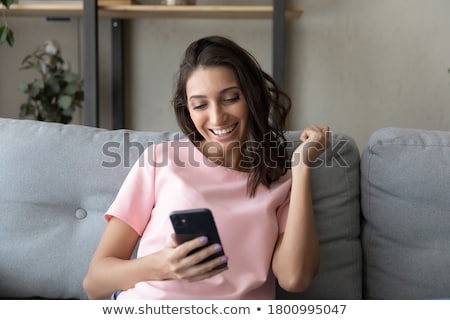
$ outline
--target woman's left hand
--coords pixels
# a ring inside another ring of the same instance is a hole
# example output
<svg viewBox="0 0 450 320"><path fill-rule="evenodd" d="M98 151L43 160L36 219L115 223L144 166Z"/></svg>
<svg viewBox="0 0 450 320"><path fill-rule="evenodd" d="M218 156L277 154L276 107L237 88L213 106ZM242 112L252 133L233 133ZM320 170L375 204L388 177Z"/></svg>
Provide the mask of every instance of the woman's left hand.
<svg viewBox="0 0 450 320"><path fill-rule="evenodd" d="M329 126L323 126L311 125L304 129L300 137L302 143L294 152L292 156L293 164L294 166L298 161L299 157L305 165L309 167L313 166L313 165L316 160L323 152L328 146Z"/></svg>

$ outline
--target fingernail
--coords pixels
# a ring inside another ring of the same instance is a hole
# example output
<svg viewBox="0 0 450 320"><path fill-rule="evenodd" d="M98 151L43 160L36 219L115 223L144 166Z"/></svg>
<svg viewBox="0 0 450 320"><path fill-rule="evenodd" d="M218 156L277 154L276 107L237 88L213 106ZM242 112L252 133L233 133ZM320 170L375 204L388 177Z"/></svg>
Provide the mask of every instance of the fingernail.
<svg viewBox="0 0 450 320"><path fill-rule="evenodd" d="M222 258L221 256L221 261L222 263L226 263L228 260L228 258L224 256Z"/></svg>
<svg viewBox="0 0 450 320"><path fill-rule="evenodd" d="M214 247L214 249L217 253L218 252L223 248L218 244L217 243Z"/></svg>
<svg viewBox="0 0 450 320"><path fill-rule="evenodd" d="M200 239L201 244L203 244L207 243L208 239L206 236L202 236Z"/></svg>

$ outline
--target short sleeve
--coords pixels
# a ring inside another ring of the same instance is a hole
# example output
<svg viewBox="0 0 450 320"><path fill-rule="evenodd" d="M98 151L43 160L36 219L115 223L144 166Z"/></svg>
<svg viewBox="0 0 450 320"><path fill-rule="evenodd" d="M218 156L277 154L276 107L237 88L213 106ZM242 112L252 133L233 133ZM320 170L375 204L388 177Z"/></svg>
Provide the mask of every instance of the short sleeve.
<svg viewBox="0 0 450 320"><path fill-rule="evenodd" d="M154 144L145 150L130 170L113 202L105 214L106 221L108 221L113 217L117 217L128 224L141 236L151 216L151 213L155 203L155 168L153 165L153 157L155 149Z"/></svg>

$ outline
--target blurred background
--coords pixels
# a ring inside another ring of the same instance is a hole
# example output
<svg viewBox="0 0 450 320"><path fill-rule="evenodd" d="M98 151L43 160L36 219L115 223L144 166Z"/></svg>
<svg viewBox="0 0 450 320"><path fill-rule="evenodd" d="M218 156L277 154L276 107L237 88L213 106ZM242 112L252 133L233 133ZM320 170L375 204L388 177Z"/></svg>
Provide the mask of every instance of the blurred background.
<svg viewBox="0 0 450 320"><path fill-rule="evenodd" d="M293 0L287 2L287 6L301 6L305 10L300 18L286 21L287 33L285 89L293 100L293 109L289 119L289 129L301 129L311 123L330 125L331 129L351 136L362 150L372 132L378 128L391 126L420 128L434 130L450 130L450 18L450 0ZM158 131L178 130L171 108L171 101L178 64L187 45L201 36L216 34L229 37L250 51L268 73L272 73L272 21L268 19L216 19L142 18L125 21L125 34L126 128L135 130ZM83 18L77 18L49 21L44 17L7 17L9 25L14 31L16 41L13 49L6 45L0 46L0 117L18 118L20 105L27 97L17 89L18 84L35 76L30 71L19 71L21 60L45 40L52 39L60 43L64 58L70 62L73 70L83 75ZM111 19L99 17L100 83L100 127L111 128ZM272 5L272 0L225 1L197 0L197 5L221 4L244 5ZM73 123L82 124L82 109L75 114ZM141 1L147 4L159 4L161 1Z"/></svg>

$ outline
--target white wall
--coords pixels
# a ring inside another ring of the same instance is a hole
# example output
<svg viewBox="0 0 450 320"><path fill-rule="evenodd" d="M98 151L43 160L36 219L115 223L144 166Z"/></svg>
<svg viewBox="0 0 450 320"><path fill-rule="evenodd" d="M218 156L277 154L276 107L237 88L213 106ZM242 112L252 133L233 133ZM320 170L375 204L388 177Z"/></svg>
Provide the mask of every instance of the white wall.
<svg viewBox="0 0 450 320"><path fill-rule="evenodd" d="M450 0L302 0L295 2L304 6L305 12L302 18L291 25L289 40L289 59L290 69L288 83L290 92L296 105L291 120L291 127L302 127L311 122L329 123L332 128L354 137L361 149L366 143L371 132L381 127L390 126L411 127L438 130L450 130L450 46L449 36L450 32Z"/></svg>
<svg viewBox="0 0 450 320"><path fill-rule="evenodd" d="M372 132L378 128L388 126L412 127L439 130L450 130L450 75L447 70L450 66L450 43L447 38L450 33L450 0L291 0L288 4L304 6L305 11L300 19L288 22L287 74L286 88L293 101L293 110L289 120L290 129L302 128L310 123L329 124L333 130L345 133L354 138L361 150ZM271 73L271 20L171 19L137 19L127 23L126 33L127 75L127 112L126 119L127 127L138 130L173 130L177 128L170 106L174 77L181 57L186 46L199 37L212 34L229 36L252 52L266 70ZM82 21L73 19L66 25L50 23L38 18L12 18L11 23L16 32L17 44L12 50L6 46L0 46L0 116L16 117L22 97L15 88L25 75L17 71L22 57L41 41L54 36L62 41L63 49L68 57L73 59L77 68L82 69ZM101 127L110 127L110 56L109 20L100 19ZM227 3L271 4L270 0L229 1ZM196 0L198 4L222 4L228 1Z"/></svg>
<svg viewBox="0 0 450 320"><path fill-rule="evenodd" d="M175 75L185 49L193 40L211 34L219 34L233 39L244 46L257 57L264 69L271 71L271 23L267 20L181 20L177 19L155 20L144 20L132 22L130 32L130 38L131 46L129 64L130 85L128 126L142 130L151 129L164 130L177 128L171 107L171 100L174 87Z"/></svg>

